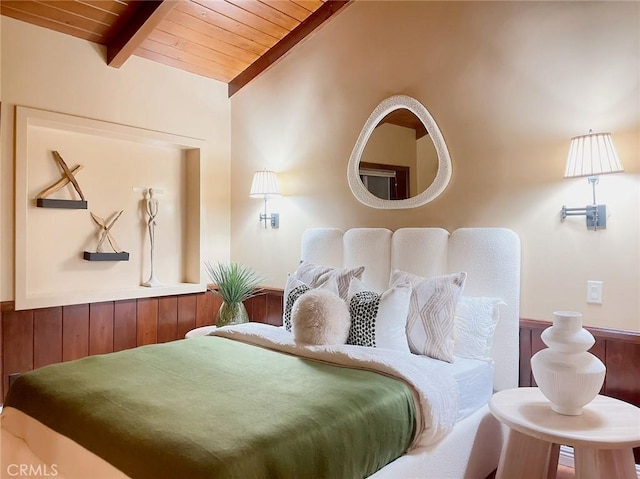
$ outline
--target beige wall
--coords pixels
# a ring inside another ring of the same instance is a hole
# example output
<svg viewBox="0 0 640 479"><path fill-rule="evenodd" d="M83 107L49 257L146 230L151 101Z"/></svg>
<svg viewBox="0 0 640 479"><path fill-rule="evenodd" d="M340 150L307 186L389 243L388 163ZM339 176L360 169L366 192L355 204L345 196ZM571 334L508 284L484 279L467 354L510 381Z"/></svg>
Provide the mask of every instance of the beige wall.
<svg viewBox="0 0 640 479"><path fill-rule="evenodd" d="M277 64L232 97L231 256L268 274L272 285L283 286L286 274L298 264L300 236L307 227L404 226L442 226L450 230L467 226L494 226L514 229L523 241L521 317L549 320L554 309L582 310L587 325L640 330L640 159L639 32L640 4L633 2L375 2L357 1ZM362 206L349 192L346 177L347 161L363 124L381 100L395 94L407 94L420 100L435 118L448 145L453 163L453 180L439 199L419 209L382 211ZM599 201L608 205L608 229L588 232L582 217L560 222L560 206L585 206L592 196L586 179L562 180L570 138L590 130L611 131L627 173L603 177L598 187ZM261 230L257 219L262 203L247 196L253 171L264 167L278 171L284 196L271 204L281 215L280 230ZM604 281L604 304L586 305L586 280Z"/></svg>
<svg viewBox="0 0 640 479"><path fill-rule="evenodd" d="M104 49L98 45L20 22L3 16L1 20L1 47L2 69L1 87L2 115L0 129L1 137L0 220L2 227L0 250L0 300L12 300L14 295L13 268L14 249L13 128L15 104L205 140L207 146L202 165L201 244L201 258L215 261L229 259L230 105L225 84L187 73L136 57L131 57L121 69L106 67ZM112 171L115 178L123 172Z"/></svg>

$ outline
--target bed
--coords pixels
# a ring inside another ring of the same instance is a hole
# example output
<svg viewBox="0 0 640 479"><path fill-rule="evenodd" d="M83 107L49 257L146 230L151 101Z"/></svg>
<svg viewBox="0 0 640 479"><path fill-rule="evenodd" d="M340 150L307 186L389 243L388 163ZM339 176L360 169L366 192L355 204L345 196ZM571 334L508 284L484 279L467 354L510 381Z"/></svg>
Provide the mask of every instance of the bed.
<svg viewBox="0 0 640 479"><path fill-rule="evenodd" d="M488 411L487 403L492 392L518 386L520 259L520 243L513 231L497 228L462 228L451 233L441 228L405 228L392 232L384 228L326 229L307 229L302 238L301 262L338 271L361 269L359 278L377 297L382 311L391 276L401 273L424 279L466 273L462 298L493 298L500 314L484 357L458 357L445 361L387 347L381 326L376 333L384 347L373 348L349 345L308 345L297 343L288 328L254 324L221 328L212 336L138 348L49 367L22 375L12 386L1 417L3 477L14 477L22 466L31 477L104 478L137 477L305 477L438 478L484 478L497 467L504 430ZM407 286L399 281L397 291Z"/></svg>

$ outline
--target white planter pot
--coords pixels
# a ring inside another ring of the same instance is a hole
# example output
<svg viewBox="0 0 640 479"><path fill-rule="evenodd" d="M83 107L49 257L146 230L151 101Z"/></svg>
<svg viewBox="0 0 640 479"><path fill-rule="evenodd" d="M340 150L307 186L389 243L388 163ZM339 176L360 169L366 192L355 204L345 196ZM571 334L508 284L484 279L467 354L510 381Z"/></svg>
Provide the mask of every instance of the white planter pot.
<svg viewBox="0 0 640 479"><path fill-rule="evenodd" d="M582 315L576 312L566 311L554 312L553 325L543 331L541 338L548 348L540 351L531 358L532 373L539 388L552 405L552 410L558 413L568 415L578 415L582 413L582 408L594 399L600 390L604 381L606 369L601 361L587 350L593 346L595 339L589 332L582 327Z"/></svg>

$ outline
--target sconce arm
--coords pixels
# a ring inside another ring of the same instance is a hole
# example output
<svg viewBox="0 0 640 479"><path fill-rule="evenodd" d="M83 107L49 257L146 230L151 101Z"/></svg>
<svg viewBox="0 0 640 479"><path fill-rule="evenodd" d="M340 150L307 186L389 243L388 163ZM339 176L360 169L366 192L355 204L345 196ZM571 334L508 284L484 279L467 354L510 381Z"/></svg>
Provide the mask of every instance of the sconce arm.
<svg viewBox="0 0 640 479"><path fill-rule="evenodd" d="M562 207L561 214L562 221L568 216L586 216L586 225L588 229L597 230L606 228L606 205L588 205L582 208L569 208L565 206Z"/></svg>
<svg viewBox="0 0 640 479"><path fill-rule="evenodd" d="M259 220L264 222L264 227L266 230L269 221L272 228L279 228L279 214L275 213L267 214L267 199L265 196L264 201L264 213L259 213Z"/></svg>

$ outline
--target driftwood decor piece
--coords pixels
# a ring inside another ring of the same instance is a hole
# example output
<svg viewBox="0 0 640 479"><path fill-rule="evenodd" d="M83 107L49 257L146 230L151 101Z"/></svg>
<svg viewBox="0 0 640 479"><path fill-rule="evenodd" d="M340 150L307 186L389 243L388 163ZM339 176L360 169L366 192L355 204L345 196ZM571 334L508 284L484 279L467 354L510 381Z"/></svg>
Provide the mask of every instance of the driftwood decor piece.
<svg viewBox="0 0 640 479"><path fill-rule="evenodd" d="M85 251L83 257L85 260L92 261L128 261L129 257L129 253L121 250L111 232L113 226L123 213L123 210L121 210L107 222L105 219L96 215L92 212L90 212L91 216L96 224L101 228L99 240L96 248L96 252L91 252ZM105 240L107 240L114 252L103 252L102 249Z"/></svg>
<svg viewBox="0 0 640 479"><path fill-rule="evenodd" d="M75 173L79 172L82 168L82 165L78 165L71 169L68 166L57 151L52 151L54 159L64 174L62 178L39 194L36 202L38 207L53 208L76 209L87 209L87 201L75 177ZM47 199L48 196L58 191L70 182L82 200Z"/></svg>

